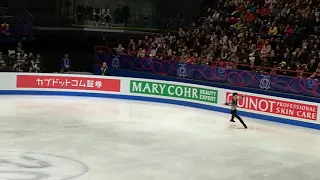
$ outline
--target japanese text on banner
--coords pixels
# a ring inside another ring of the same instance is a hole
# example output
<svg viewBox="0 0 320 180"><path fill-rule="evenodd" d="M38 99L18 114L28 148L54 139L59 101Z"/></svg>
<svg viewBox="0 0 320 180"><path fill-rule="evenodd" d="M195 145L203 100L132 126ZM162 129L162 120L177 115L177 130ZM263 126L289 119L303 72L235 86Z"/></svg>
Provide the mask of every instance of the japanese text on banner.
<svg viewBox="0 0 320 180"><path fill-rule="evenodd" d="M89 90L104 91L109 91L120 92L120 80L116 79L94 78L83 77L61 76L45 76L23 75L17 75L17 87L20 88L40 88L67 89Z"/></svg>

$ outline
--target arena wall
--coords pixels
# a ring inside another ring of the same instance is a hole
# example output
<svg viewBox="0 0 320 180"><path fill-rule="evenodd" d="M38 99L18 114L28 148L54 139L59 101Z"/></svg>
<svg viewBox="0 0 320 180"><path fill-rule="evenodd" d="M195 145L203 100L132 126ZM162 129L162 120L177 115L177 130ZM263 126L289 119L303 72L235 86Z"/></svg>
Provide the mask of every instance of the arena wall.
<svg viewBox="0 0 320 180"><path fill-rule="evenodd" d="M188 83L174 82L170 81L123 77L113 77L78 75L56 74L11 73L1 73L0 80L0 94L5 95L43 95L84 96L133 100L148 101L180 105L228 113L229 113L229 107L223 104L230 99L230 95L234 90L223 88L219 88ZM236 91L240 94L244 94L245 98L239 102L239 114L244 116L305 127L317 129L320 129L319 116L319 103L311 102L280 97L247 92L243 91Z"/></svg>

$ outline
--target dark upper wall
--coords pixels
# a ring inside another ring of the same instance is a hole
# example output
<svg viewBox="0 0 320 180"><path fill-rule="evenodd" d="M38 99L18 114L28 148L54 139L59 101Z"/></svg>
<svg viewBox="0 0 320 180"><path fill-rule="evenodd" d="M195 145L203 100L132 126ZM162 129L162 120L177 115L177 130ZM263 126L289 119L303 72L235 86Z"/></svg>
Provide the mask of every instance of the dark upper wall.
<svg viewBox="0 0 320 180"><path fill-rule="evenodd" d="M32 14L35 19L36 23L37 21L37 20L42 18L45 20L43 21L57 22L60 18L60 9L61 11L60 4L60 0L8 0L8 7L11 9L16 9L20 7L22 5Z"/></svg>
<svg viewBox="0 0 320 180"><path fill-rule="evenodd" d="M133 18L136 13L141 15L147 13L156 20L160 18L174 17L181 13L186 19L190 19L192 17L197 13L199 9L199 5L203 0L198 1L190 0L174 0L176 1L168 0L82 0L82 2L89 2L93 6L98 5L101 7L108 5L112 13L115 9L116 5L123 6L127 2L130 8L130 13ZM42 22L51 21L60 21L57 19L73 19L75 12L75 8L80 0L5 0L10 8L18 8L21 4L30 11L35 18L35 20L43 18ZM64 5L68 4L68 6Z"/></svg>
<svg viewBox="0 0 320 180"><path fill-rule="evenodd" d="M8 0L0 0L0 7L7 7L8 5Z"/></svg>
<svg viewBox="0 0 320 180"><path fill-rule="evenodd" d="M22 4L27 8L51 8L55 7L56 0L8 0L8 5L10 8L14 8L18 7Z"/></svg>
<svg viewBox="0 0 320 180"><path fill-rule="evenodd" d="M178 14L181 14L185 16L185 17L189 17L192 16L197 13L199 9L199 5L201 2L201 0L197 1L191 0L173 0L175 1L169 0L160 0L156 2L158 3L157 4L156 8L157 14L162 17L168 16L174 16Z"/></svg>

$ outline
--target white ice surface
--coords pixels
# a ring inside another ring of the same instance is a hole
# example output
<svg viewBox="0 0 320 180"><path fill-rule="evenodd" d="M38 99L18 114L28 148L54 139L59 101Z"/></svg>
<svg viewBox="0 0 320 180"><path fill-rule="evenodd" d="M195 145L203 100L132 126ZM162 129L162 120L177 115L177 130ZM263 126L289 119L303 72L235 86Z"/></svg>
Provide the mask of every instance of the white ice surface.
<svg viewBox="0 0 320 180"><path fill-rule="evenodd" d="M243 117L249 128L248 130L242 129L241 123L237 122L235 127L229 123L229 115L197 109L157 103L91 98L51 97L1 96L0 121L0 179L35 180L62 180L66 179L85 180L320 180L320 133L314 130L251 119Z"/></svg>

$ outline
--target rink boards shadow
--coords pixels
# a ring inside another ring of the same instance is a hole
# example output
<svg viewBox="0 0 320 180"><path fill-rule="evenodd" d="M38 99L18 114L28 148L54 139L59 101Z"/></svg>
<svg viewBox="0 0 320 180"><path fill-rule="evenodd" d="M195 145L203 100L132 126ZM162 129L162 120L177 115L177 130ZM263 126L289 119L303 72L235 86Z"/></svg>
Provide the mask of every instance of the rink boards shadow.
<svg viewBox="0 0 320 180"><path fill-rule="evenodd" d="M67 96L90 97L105 98L120 99L140 101L145 101L152 102L169 104L185 106L196 108L226 113L230 113L230 108L225 108L207 105L198 103L182 101L178 100L166 99L151 97L136 96L117 94L106 94L98 93L78 92L74 92L52 91L42 91L20 90L0 90L0 95L33 95L56 96ZM259 119L276 122L281 123L309 128L316 129L320 130L320 124L316 124L298 121L297 120L281 118L265 115L258 114L254 113L246 112L239 110L239 115L240 115L252 118ZM230 121L227 118L226 121Z"/></svg>

